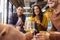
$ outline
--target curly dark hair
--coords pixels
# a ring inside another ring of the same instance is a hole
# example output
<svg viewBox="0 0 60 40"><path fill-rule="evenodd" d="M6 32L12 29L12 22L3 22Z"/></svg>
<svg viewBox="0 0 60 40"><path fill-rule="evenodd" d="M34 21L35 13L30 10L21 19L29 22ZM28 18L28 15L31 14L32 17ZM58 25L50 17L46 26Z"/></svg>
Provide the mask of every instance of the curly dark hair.
<svg viewBox="0 0 60 40"><path fill-rule="evenodd" d="M39 15L39 19L41 23L43 19L43 11L42 13L41 9L39 5L34 5L33 8L33 13L32 17L35 17L36 15L34 11L34 7L37 6L39 9L40 13L37 15Z"/></svg>

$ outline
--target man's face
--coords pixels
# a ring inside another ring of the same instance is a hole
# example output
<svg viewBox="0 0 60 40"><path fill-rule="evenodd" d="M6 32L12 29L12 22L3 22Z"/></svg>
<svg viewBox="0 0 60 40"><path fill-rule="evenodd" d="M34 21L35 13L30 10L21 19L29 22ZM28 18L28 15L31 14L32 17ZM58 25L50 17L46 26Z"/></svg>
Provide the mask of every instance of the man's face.
<svg viewBox="0 0 60 40"><path fill-rule="evenodd" d="M57 0L48 0L48 3L49 7L53 7L57 5Z"/></svg>
<svg viewBox="0 0 60 40"><path fill-rule="evenodd" d="M18 7L17 10L17 15L19 16L23 14L24 10L22 7Z"/></svg>
<svg viewBox="0 0 60 40"><path fill-rule="evenodd" d="M60 0L58 0L59 5L60 4Z"/></svg>

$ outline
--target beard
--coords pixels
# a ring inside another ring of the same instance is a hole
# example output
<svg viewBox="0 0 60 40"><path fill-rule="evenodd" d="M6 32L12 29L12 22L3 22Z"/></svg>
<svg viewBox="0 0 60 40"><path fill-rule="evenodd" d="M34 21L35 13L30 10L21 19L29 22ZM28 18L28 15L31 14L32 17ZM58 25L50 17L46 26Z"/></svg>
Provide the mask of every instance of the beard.
<svg viewBox="0 0 60 40"><path fill-rule="evenodd" d="M49 7L52 8L56 7L58 4L58 2L54 2L56 3L49 3Z"/></svg>

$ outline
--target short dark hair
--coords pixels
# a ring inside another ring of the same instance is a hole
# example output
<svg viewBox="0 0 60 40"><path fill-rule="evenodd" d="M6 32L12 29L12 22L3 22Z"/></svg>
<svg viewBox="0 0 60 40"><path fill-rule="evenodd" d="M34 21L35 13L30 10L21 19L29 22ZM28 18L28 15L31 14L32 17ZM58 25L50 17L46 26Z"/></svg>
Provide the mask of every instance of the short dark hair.
<svg viewBox="0 0 60 40"><path fill-rule="evenodd" d="M23 8L23 6L19 6L16 8L20 7Z"/></svg>

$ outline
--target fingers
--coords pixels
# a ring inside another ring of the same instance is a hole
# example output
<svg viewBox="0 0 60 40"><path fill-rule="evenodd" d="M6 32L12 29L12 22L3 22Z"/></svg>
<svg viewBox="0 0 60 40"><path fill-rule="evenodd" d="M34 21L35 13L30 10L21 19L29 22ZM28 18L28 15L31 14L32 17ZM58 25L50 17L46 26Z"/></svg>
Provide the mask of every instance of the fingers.
<svg viewBox="0 0 60 40"><path fill-rule="evenodd" d="M33 38L33 34L31 32L27 32L25 35L27 40L31 40Z"/></svg>
<svg viewBox="0 0 60 40"><path fill-rule="evenodd" d="M39 33L40 34L36 34L36 40L45 40L45 36Z"/></svg>
<svg viewBox="0 0 60 40"><path fill-rule="evenodd" d="M40 23L40 20L38 20L37 23Z"/></svg>

